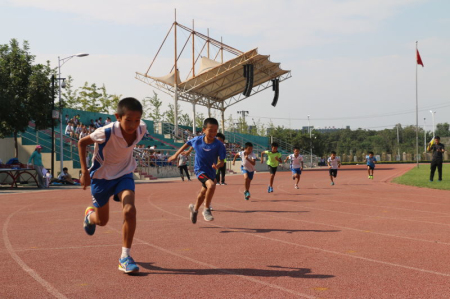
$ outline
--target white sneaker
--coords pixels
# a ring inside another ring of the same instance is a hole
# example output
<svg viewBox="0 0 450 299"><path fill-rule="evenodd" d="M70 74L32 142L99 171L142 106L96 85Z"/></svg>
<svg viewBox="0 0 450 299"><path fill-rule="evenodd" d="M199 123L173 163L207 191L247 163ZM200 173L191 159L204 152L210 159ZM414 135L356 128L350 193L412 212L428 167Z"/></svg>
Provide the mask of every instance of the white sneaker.
<svg viewBox="0 0 450 299"><path fill-rule="evenodd" d="M298 185L296 183L295 188L295 189L299 189Z"/></svg>

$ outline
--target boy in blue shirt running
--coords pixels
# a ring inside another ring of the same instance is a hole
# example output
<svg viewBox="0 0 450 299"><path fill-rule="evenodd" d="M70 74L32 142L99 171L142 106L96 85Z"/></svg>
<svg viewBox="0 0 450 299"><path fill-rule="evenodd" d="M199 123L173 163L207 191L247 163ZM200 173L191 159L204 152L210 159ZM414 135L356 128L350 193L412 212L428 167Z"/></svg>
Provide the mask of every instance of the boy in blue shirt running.
<svg viewBox="0 0 450 299"><path fill-rule="evenodd" d="M222 142L215 138L218 131L218 121L214 118L208 118L204 120L203 127L203 135L195 137L187 142L172 156L167 160L170 162L176 160L180 154L189 154L194 148L196 157L195 155L194 171L198 179L202 184L202 188L198 196L195 205L190 203L189 207L191 223L195 224L197 220L198 209L206 199L204 211L203 212L204 220L209 221L215 220L210 209L212 198L214 194L216 186L216 170L223 166L226 155L226 149ZM187 152L183 152L189 147L192 147ZM216 163L219 156L219 162L217 165Z"/></svg>
<svg viewBox="0 0 450 299"><path fill-rule="evenodd" d="M373 152L369 152L369 154L366 158L368 173L368 178L373 180L373 174L375 166L375 164L377 161L375 157Z"/></svg>

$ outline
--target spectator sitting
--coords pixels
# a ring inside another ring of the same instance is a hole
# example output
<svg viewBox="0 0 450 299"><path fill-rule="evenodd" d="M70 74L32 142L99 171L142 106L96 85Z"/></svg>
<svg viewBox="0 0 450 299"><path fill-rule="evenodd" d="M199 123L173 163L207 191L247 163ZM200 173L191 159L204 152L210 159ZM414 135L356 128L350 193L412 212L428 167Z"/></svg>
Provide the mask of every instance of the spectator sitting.
<svg viewBox="0 0 450 299"><path fill-rule="evenodd" d="M66 127L65 131L65 135L67 135L71 137L74 137L74 130L72 121L69 121L68 125Z"/></svg>
<svg viewBox="0 0 450 299"><path fill-rule="evenodd" d="M89 128L88 133L90 134L95 131L95 127L92 123L90 126L89 124Z"/></svg>
<svg viewBox="0 0 450 299"><path fill-rule="evenodd" d="M69 121L69 117L66 113L65 118L65 122L67 125Z"/></svg>
<svg viewBox="0 0 450 299"><path fill-rule="evenodd" d="M100 127L104 126L103 125L103 122L102 117L99 117L98 122Z"/></svg>
<svg viewBox="0 0 450 299"><path fill-rule="evenodd" d="M84 126L83 124L82 129L79 135L79 139L80 139L88 135L89 135L88 129L87 129L85 125Z"/></svg>
<svg viewBox="0 0 450 299"><path fill-rule="evenodd" d="M58 182L63 184L67 184L74 185L74 182L71 176L68 172L68 170L65 166L63 169L63 172L59 174L57 181Z"/></svg>
<svg viewBox="0 0 450 299"><path fill-rule="evenodd" d="M79 139L79 137L82 131L82 125L79 123L78 123L75 130L74 135L75 138L78 139Z"/></svg>
<svg viewBox="0 0 450 299"><path fill-rule="evenodd" d="M105 121L105 125L107 125L111 123L111 119L112 118L108 117L107 118Z"/></svg>
<svg viewBox="0 0 450 299"><path fill-rule="evenodd" d="M90 125L93 125L95 128L95 124L93 119L90 120Z"/></svg>

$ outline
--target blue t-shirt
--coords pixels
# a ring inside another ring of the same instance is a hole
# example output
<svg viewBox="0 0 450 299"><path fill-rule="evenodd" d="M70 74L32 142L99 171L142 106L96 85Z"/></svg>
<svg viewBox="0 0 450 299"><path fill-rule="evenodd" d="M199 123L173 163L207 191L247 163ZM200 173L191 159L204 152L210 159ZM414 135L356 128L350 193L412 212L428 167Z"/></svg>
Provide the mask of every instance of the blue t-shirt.
<svg viewBox="0 0 450 299"><path fill-rule="evenodd" d="M370 156L366 156L367 165L373 167L375 166L375 163L373 163L377 161L375 157L370 158Z"/></svg>
<svg viewBox="0 0 450 299"><path fill-rule="evenodd" d="M220 160L224 160L226 156L226 151L225 147L222 142L215 138L214 143L208 144L204 141L205 136L198 136L185 143L188 145L193 147L196 153L195 157L194 170L195 173L198 177L201 173L207 175L209 178L214 179L216 175L216 170L212 166L213 164L217 164L217 156Z"/></svg>

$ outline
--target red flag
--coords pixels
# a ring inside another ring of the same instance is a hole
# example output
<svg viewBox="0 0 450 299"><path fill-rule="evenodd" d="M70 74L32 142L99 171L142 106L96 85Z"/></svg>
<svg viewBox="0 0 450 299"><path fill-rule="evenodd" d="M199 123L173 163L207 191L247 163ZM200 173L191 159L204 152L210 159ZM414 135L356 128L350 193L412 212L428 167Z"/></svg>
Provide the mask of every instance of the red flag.
<svg viewBox="0 0 450 299"><path fill-rule="evenodd" d="M424 66L418 50L416 48L417 63L418 65L422 65L423 68Z"/></svg>

